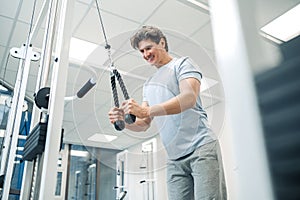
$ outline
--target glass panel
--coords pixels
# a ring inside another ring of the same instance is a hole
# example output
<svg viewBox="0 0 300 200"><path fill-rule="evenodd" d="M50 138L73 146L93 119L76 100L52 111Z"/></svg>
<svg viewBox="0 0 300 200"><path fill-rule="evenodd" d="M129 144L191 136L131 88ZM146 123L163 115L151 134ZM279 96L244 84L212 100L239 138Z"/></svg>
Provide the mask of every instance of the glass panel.
<svg viewBox="0 0 300 200"><path fill-rule="evenodd" d="M113 188L116 184L116 172L115 168L116 164L116 153L120 151L80 146L81 145L72 145L70 153L71 154L70 163L70 167L68 185L68 200L92 200L113 199L117 199Z"/></svg>
<svg viewBox="0 0 300 200"><path fill-rule="evenodd" d="M61 195L61 191L62 177L62 172L58 172L57 175L57 182L56 187L55 196L60 196Z"/></svg>

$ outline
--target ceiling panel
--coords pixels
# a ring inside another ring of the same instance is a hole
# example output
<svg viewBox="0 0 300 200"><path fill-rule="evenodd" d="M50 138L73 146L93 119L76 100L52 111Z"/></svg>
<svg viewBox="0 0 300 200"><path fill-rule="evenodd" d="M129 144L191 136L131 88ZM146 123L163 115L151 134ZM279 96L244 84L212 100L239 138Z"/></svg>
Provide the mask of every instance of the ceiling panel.
<svg viewBox="0 0 300 200"><path fill-rule="evenodd" d="M1 62L3 58L4 60L4 62L5 62L7 58L7 55L5 55L5 48L2 46L0 46L0 62ZM0 74L1 78L4 70L2 66L0 72L1 72ZM4 63L4 65L6 64Z"/></svg>
<svg viewBox="0 0 300 200"><path fill-rule="evenodd" d="M184 35L188 36L194 32L200 27L206 24L209 19L209 16L197 10L179 2L174 0L172 1L167 1L160 7L157 10L146 22L147 24L159 26L160 28L167 29L177 32ZM174 20L176 18L179 20ZM177 22L180 20L180 23Z"/></svg>
<svg viewBox="0 0 300 200"><path fill-rule="evenodd" d="M5 17L1 17L0 15L0 26L3 31L1 31L0 38L0 45L5 46L6 46L9 40L9 38L11 34L11 30L13 26L13 22L14 22L13 20Z"/></svg>
<svg viewBox="0 0 300 200"><path fill-rule="evenodd" d="M41 51L43 43L45 31L45 29L41 28L40 28L35 38L33 38L31 42L34 48L36 48L36 52L37 51L41 53Z"/></svg>
<svg viewBox="0 0 300 200"><path fill-rule="evenodd" d="M134 22L141 23L145 21L160 5L161 3L165 1L166 0L155 0L147 1L146 5L145 6L145 1L137 0L132 0L122 1L116 0L104 1L100 1L98 0L100 8L117 16L121 16L125 18ZM140 9L137 8L142 8Z"/></svg>
<svg viewBox="0 0 300 200"><path fill-rule="evenodd" d="M88 5L84 3L77 1L76 1L74 6L74 10L76 10L77 11L73 14L72 23L72 31L75 31L76 29L80 24L84 18L87 13L88 13L90 9L90 5Z"/></svg>
<svg viewBox="0 0 300 200"><path fill-rule="evenodd" d="M75 31L74 36L78 38L87 40L94 43L99 44L103 43L104 41L103 35L98 15L96 8L91 8L88 13ZM118 35L125 31L130 30L137 27L139 25L138 24L113 15L103 12L101 14L104 25L107 38L113 37Z"/></svg>
<svg viewBox="0 0 300 200"><path fill-rule="evenodd" d="M101 30L101 26L97 17L98 17L97 14L96 9L92 9L90 8L88 12L82 21L80 21L80 23L74 31L73 36L77 38L91 42L97 44L101 44L104 40L102 33L100 32Z"/></svg>
<svg viewBox="0 0 300 200"><path fill-rule="evenodd" d="M2 76L6 79L4 79L6 84L8 84L8 86L13 88L14 86L14 82L15 84L17 74L16 71L12 71L8 69L7 68L5 75L6 76Z"/></svg>
<svg viewBox="0 0 300 200"><path fill-rule="evenodd" d="M29 25L22 22L17 22L13 33L12 36L13 40L10 43L10 47L15 47L19 48L24 44L26 43L29 33ZM23 34L20 34L21 33Z"/></svg>
<svg viewBox="0 0 300 200"><path fill-rule="evenodd" d="M212 50L214 49L214 45L212 31L211 23L209 22L198 30L192 35L192 38L195 42L196 40L198 44L207 50Z"/></svg>
<svg viewBox="0 0 300 200"><path fill-rule="evenodd" d="M33 19L34 24L36 21L43 4L44 1L34 0L28 1L28 0L26 1L19 1L21 5L20 11L19 13L18 20L23 21L21 22L25 22L29 24L30 24L30 22L33 14L34 18ZM36 2L35 9L34 6L34 2Z"/></svg>
<svg viewBox="0 0 300 200"><path fill-rule="evenodd" d="M6 16L10 18L14 18L18 9L19 3L21 1L17 0L11 0L9 1L5 0L1 0L0 13L1 16Z"/></svg>
<svg viewBox="0 0 300 200"><path fill-rule="evenodd" d="M2 70L10 71L16 73L17 73L19 66L20 60L16 58L10 56L7 61L7 65L4 65L4 69ZM6 56L5 61L7 58ZM7 79L10 80L11 82L11 79ZM7 78L9 77L4 77Z"/></svg>

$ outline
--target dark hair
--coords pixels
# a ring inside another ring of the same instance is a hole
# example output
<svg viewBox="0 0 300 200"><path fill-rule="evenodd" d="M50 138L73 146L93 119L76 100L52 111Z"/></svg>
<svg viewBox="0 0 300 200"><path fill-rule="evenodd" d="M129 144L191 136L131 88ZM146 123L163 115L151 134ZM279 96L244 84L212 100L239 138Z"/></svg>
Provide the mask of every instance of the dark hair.
<svg viewBox="0 0 300 200"><path fill-rule="evenodd" d="M142 40L147 40L149 39L157 44L160 42L161 38L163 38L165 42L165 49L168 53L168 45L166 37L162 32L161 30L155 27L151 26L144 26L134 34L130 39L131 45L134 49L138 49L139 42L144 41Z"/></svg>

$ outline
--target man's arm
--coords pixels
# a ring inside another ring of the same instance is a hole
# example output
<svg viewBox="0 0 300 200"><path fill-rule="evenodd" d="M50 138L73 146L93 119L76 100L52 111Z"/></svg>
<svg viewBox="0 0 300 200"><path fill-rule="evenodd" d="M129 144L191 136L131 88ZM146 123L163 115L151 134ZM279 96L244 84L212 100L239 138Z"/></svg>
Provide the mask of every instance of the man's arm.
<svg viewBox="0 0 300 200"><path fill-rule="evenodd" d="M174 97L167 101L157 105L151 106L149 112L149 116L153 116L151 117L165 115L176 114L180 113L195 106L197 98L199 93L200 87L200 83L197 79L193 78L188 78L180 81L179 86L180 90L180 94L175 97Z"/></svg>
<svg viewBox="0 0 300 200"><path fill-rule="evenodd" d="M132 99L128 100L126 106L124 106L124 109L125 113L130 113L135 115L139 118L151 118L157 116L176 114L180 113L186 110L195 106L196 101L199 94L200 86L200 81L194 78L187 78L180 81L179 86L180 90L180 94L160 104L149 107L150 106L140 106Z"/></svg>

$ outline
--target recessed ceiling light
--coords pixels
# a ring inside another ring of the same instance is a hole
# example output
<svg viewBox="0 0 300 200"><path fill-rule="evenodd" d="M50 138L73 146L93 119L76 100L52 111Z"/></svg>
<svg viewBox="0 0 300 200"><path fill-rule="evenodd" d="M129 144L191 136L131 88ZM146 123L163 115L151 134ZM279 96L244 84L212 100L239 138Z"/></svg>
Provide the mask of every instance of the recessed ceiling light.
<svg viewBox="0 0 300 200"><path fill-rule="evenodd" d="M286 42L300 34L300 4L298 4L298 5L291 9L285 13L261 28L261 31L278 39L282 41Z"/></svg>
<svg viewBox="0 0 300 200"><path fill-rule="evenodd" d="M71 150L70 152L71 156L82 157L88 157L89 155L90 154L86 151L75 150Z"/></svg>
<svg viewBox="0 0 300 200"><path fill-rule="evenodd" d="M84 62L89 56L98 46L97 44L93 43L83 40L73 37L72 36L70 43L69 57L77 60L80 61Z"/></svg>
<svg viewBox="0 0 300 200"><path fill-rule="evenodd" d="M112 135L100 134L96 134L98 133L95 134L88 138L89 141L97 142L101 142L106 143L110 142L118 138L117 137L117 136Z"/></svg>
<svg viewBox="0 0 300 200"><path fill-rule="evenodd" d="M209 9L208 5L205 4L196 0L186 0L189 2L203 9L208 11Z"/></svg>

